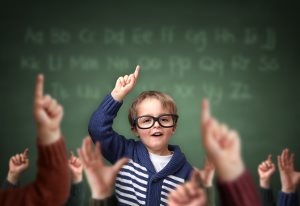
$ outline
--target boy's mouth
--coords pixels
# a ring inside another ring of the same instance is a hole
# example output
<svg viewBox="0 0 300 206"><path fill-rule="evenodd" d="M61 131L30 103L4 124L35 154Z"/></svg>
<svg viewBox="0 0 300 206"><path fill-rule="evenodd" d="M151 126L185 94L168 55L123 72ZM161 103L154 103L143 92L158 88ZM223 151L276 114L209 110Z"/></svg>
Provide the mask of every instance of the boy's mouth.
<svg viewBox="0 0 300 206"><path fill-rule="evenodd" d="M150 135L154 137L159 137L163 135L163 133L161 132L154 132L154 133Z"/></svg>

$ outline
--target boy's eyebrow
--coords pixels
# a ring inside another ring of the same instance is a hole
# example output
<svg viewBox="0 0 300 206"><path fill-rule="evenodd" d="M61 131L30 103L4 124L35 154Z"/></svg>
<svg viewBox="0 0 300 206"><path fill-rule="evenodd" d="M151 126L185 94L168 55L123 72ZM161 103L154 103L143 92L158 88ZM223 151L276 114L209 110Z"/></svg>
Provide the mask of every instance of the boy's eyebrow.
<svg viewBox="0 0 300 206"><path fill-rule="evenodd" d="M166 113L161 113L157 115L148 114L138 115L137 116L137 117L142 116L151 116L155 117L167 114L174 114L170 112Z"/></svg>

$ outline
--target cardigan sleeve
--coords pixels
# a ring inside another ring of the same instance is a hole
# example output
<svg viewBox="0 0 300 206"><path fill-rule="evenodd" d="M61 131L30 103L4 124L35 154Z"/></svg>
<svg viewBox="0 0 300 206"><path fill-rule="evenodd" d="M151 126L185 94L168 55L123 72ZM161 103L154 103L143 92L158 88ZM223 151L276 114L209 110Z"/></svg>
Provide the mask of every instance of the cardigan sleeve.
<svg viewBox="0 0 300 206"><path fill-rule="evenodd" d="M116 117L119 110L122 104L122 103L117 101L113 99L113 98L110 94L106 96L97 109L92 115L89 122L88 131L94 143L98 141L101 142L101 151L105 159L107 159L110 163L114 164L117 160L125 156L130 144L130 142L134 142L134 140L129 140L115 131L112 126L113 122Z"/></svg>

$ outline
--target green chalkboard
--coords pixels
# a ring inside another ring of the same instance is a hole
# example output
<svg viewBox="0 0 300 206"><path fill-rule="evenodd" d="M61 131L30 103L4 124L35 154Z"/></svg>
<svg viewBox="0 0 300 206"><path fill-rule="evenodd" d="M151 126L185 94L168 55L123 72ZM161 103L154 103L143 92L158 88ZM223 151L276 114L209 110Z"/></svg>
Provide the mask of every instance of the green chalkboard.
<svg viewBox="0 0 300 206"><path fill-rule="evenodd" d="M126 136L133 138L127 119L127 111L131 101L143 90L161 90L171 95L177 103L180 118L176 133L170 143L179 144L192 164L199 167L203 166L204 152L199 139L200 133L199 125L200 103L205 96L210 100L213 114L221 121L238 130L241 136L244 160L257 181L256 166L270 153L277 156L283 148L288 147L299 157L300 130L299 123L300 115L299 12L295 3L282 5L273 1L171 1L152 1L148 0L130 1L98 1L27 1L27 3L1 3L1 32L0 36L1 94L1 145L1 164L0 181L6 177L9 156L21 151L26 147L30 148L32 161L29 171L24 174L23 183L31 182L35 178L36 166L35 129L32 113L33 92L36 74L45 73L45 90L60 101L66 110L62 126L69 150L74 150L81 145L82 138L87 134L87 127L90 116L100 102L113 88L116 80L119 76L133 72L136 65L141 65L140 77L134 90L125 100L114 125L115 129ZM277 172L273 180L275 191L280 188L279 176ZM298 160L295 168L300 169ZM86 202L89 196L87 192Z"/></svg>

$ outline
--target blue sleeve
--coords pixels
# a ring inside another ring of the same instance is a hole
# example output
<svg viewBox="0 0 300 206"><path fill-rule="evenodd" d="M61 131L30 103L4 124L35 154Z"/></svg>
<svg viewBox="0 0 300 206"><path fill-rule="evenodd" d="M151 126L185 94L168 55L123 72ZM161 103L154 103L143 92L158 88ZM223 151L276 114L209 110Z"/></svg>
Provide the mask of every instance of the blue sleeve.
<svg viewBox="0 0 300 206"><path fill-rule="evenodd" d="M88 131L94 143L100 140L101 144L101 150L103 155L107 160L113 164L119 159L125 156L127 150L129 146L132 141L128 140L123 136L114 131L112 127L113 121L117 114L122 104L122 103L117 101L113 99L113 98L109 93L105 98L97 109L92 115L89 122Z"/></svg>
<svg viewBox="0 0 300 206"><path fill-rule="evenodd" d="M278 200L277 205L280 206L298 206L298 197L297 192L291 193L287 193L280 191L278 195Z"/></svg>

